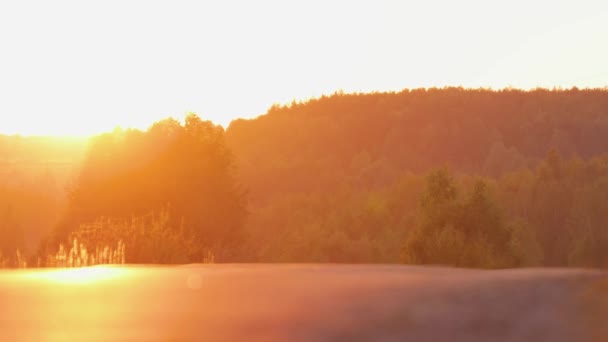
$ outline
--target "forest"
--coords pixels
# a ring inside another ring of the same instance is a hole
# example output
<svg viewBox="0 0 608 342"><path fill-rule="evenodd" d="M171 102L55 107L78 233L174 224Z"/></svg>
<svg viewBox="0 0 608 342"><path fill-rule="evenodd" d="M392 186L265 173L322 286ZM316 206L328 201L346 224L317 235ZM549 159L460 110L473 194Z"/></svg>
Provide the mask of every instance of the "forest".
<svg viewBox="0 0 608 342"><path fill-rule="evenodd" d="M493 268L548 266L608 267L608 89L469 89L450 87L370 93L339 93L273 107L255 119L235 119L226 129L191 113L181 122L171 118L155 123L147 130L119 129L86 139L0 136L0 267L75 266L99 263L292 262L436 264L462 267Z"/></svg>

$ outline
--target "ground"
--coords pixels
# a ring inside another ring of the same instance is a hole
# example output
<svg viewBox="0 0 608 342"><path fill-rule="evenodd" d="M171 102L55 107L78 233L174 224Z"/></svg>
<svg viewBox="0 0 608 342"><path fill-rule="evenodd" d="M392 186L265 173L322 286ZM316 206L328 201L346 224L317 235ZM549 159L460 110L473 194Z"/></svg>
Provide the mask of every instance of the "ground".
<svg viewBox="0 0 608 342"><path fill-rule="evenodd" d="M608 273L590 270L535 269L487 271L433 267L362 265L189 265L169 267L123 267L113 266L53 271L0 271L0 341L152 341L436 341L608 341L605 321L608 316Z"/></svg>

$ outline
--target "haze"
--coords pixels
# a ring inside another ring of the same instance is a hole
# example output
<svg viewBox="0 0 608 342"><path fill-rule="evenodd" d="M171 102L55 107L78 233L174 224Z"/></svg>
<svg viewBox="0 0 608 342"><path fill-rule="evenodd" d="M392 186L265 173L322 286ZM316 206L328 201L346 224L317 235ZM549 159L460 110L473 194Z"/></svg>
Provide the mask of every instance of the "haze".
<svg viewBox="0 0 608 342"><path fill-rule="evenodd" d="M15 1L0 3L0 133L31 135L87 135L111 129L116 126L145 128L154 121L167 116L181 117L190 110L225 126L235 117L253 117L265 112L269 106L337 91L367 91L451 85L500 88L510 86L527 89L537 87L604 87L608 78L608 50L606 46L608 5L600 1L559 2L547 1L528 2L440 1L303 1L298 3L279 1L166 2L138 1L108 1L93 3L74 1Z"/></svg>

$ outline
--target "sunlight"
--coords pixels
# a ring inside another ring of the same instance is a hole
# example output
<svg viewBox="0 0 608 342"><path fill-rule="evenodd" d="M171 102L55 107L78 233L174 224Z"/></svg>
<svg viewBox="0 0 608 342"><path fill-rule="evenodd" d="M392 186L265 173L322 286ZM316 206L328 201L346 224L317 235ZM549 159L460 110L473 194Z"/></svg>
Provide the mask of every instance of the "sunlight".
<svg viewBox="0 0 608 342"><path fill-rule="evenodd" d="M129 272L127 269L119 267L105 266L97 266L91 267L51 270L49 271L37 271L26 274L26 277L37 280L46 281L54 283L67 284L92 284L115 279L125 275Z"/></svg>
<svg viewBox="0 0 608 342"><path fill-rule="evenodd" d="M590 0L558 2L543 1L493 4L477 0L420 2L385 0L348 2L348 15L344 15L345 3L324 1L289 2L271 1L240 2L235 12L234 3L217 1L153 2L102 2L92 10L86 5L73 6L68 2L41 2L41 9L33 10L28 2L4 1L0 3L0 32L14 32L3 41L0 59L0 133L35 135L91 135L111 130L116 126L142 128L163 117L194 111L223 126L240 117L252 118L264 113L272 104L329 94L341 89L347 92L399 91L404 88L455 86L500 88L510 86L527 89L558 86L604 87L608 74L608 46L601 43L608 34L608 2Z"/></svg>
<svg viewBox="0 0 608 342"><path fill-rule="evenodd" d="M91 118L84 118L76 119L67 114L56 114L49 118L39 119L30 115L26 115L10 118L10 121L3 124L1 134L17 134L25 136L46 136L65 137L86 138L108 132L120 127L124 129L130 128L137 129L145 129L151 125L156 119L160 120L162 117L142 118L132 118L129 120L121 119L111 116L102 116Z"/></svg>

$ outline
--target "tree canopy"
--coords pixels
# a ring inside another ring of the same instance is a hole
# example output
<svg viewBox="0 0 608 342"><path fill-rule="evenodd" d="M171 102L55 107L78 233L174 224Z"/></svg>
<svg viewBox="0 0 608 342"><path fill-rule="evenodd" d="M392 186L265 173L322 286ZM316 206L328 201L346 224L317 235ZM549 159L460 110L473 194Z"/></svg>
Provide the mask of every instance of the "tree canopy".
<svg viewBox="0 0 608 342"><path fill-rule="evenodd" d="M212 258L217 261L437 263L473 267L566 266L608 266L606 215L608 207L608 89L500 90L449 88L430 88L366 94L336 94L282 106L275 105L259 118L233 121L227 130L189 114L183 124L173 119L162 120L146 130L117 130L91 138L82 161L75 157L80 147L44 138L0 137L0 247L5 255L17 255L10 249L27 249L53 226L57 227L42 248L56 251L57 244L75 237L82 241L101 241L110 246L124 246L127 259L139 262L186 262Z"/></svg>
<svg viewBox="0 0 608 342"><path fill-rule="evenodd" d="M229 260L234 255L241 236L245 210L244 194L234 179L232 155L225 146L223 129L192 114L187 116L183 125L172 119L158 122L145 132L137 130L120 130L94 137L90 142L88 152L74 186L70 191L68 211L55 233L54 240L58 241L77 229L80 225L90 223L102 217L124 219L146 215L153 212L167 211L172 220L168 223L175 229L183 228L196 240L198 248L189 256L194 260L202 257L207 250L211 250L221 260Z"/></svg>

